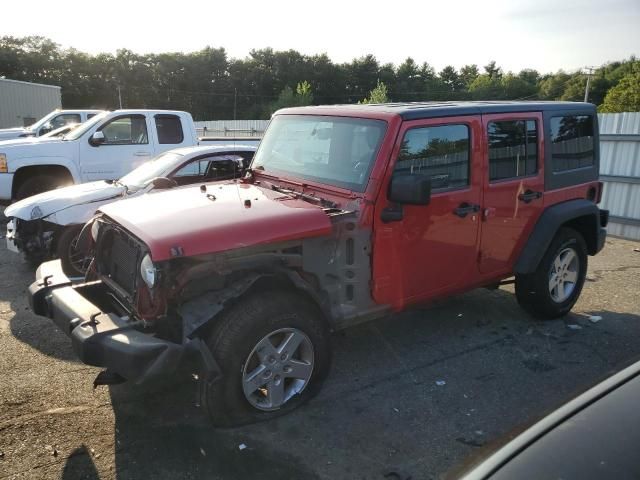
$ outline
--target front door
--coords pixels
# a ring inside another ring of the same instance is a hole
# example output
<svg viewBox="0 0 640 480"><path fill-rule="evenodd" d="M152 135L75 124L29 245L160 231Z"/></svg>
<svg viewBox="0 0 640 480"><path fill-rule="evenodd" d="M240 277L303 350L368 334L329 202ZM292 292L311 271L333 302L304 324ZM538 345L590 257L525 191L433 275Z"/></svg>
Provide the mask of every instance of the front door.
<svg viewBox="0 0 640 480"><path fill-rule="evenodd" d="M153 157L154 153L153 143L149 136L151 129L146 117L140 114L130 114L116 117L98 128L97 131L102 131L105 138L104 142L98 145L93 145L86 139L81 139L80 152L80 158L83 181L107 179L117 179L139 166Z"/></svg>
<svg viewBox="0 0 640 480"><path fill-rule="evenodd" d="M386 223L381 220L381 211L391 205L383 193L376 204L376 217L374 226L373 295L377 302L390 304L399 307L458 289L478 278L477 257L481 195L482 141L482 127L480 116L465 116L456 118L419 120L404 123L390 166L389 178L395 173L400 174L427 173L432 178L432 195L429 205L402 205L402 220Z"/></svg>
<svg viewBox="0 0 640 480"><path fill-rule="evenodd" d="M544 185L543 138L542 117L540 113L506 114L483 115L483 126L487 136L485 151L485 161L489 171L483 180L484 188L484 198L482 215L480 269L483 274L510 274L516 256L532 230L542 210Z"/></svg>

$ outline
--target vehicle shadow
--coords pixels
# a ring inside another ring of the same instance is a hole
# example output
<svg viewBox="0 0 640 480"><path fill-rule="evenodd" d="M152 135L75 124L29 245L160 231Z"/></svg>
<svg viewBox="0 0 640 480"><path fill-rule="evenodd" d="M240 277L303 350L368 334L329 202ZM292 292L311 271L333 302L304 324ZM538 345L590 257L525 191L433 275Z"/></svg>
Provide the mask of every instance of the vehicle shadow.
<svg viewBox="0 0 640 480"><path fill-rule="evenodd" d="M356 327L333 336L335 358L332 373L318 397L291 414L267 422L231 429L213 429L196 400L196 381L175 382L150 391L123 385L108 387L115 416L115 478L278 478L432 478L440 475L481 447L497 440L516 427L541 416L620 368L640 354L640 345L628 335L640 333L640 315L602 310L579 314L548 322L539 322L518 311L510 292L473 292L429 307Z"/></svg>

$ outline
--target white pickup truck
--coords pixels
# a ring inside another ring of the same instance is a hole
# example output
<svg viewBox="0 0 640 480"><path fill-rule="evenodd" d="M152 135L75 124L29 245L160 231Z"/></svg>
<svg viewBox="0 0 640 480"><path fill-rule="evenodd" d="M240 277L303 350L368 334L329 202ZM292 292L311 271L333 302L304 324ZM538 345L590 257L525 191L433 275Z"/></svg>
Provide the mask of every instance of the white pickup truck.
<svg viewBox="0 0 640 480"><path fill-rule="evenodd" d="M61 186L97 180L115 180L162 152L180 147L194 146L202 143L208 145L234 143L234 139L228 138L217 140L198 139L192 117L187 112L160 110L119 110L98 114L59 140L50 142L0 145L0 202L7 203ZM260 139L242 139L239 143L253 145L258 143Z"/></svg>
<svg viewBox="0 0 640 480"><path fill-rule="evenodd" d="M103 112L103 110L54 110L33 124L27 127L21 127L0 129L0 141L22 138L33 137L39 137L61 127L70 124L79 124L84 122L96 115Z"/></svg>

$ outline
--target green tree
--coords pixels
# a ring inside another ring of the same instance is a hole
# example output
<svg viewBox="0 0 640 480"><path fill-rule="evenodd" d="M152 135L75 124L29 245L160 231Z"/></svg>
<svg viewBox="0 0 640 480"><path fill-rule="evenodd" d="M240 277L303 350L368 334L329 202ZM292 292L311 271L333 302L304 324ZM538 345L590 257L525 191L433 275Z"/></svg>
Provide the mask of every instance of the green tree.
<svg viewBox="0 0 640 480"><path fill-rule="evenodd" d="M598 108L602 112L640 112L640 68L638 71L625 75L618 84L609 90L604 99L603 104Z"/></svg>
<svg viewBox="0 0 640 480"><path fill-rule="evenodd" d="M385 103L389 102L388 94L386 85L382 82L378 80L376 87L370 91L369 96L359 103L364 104L372 104Z"/></svg>
<svg viewBox="0 0 640 480"><path fill-rule="evenodd" d="M298 83L295 91L288 86L285 86L279 94L277 99L269 105L265 113L266 113L267 117L276 111L282 108L303 106L310 105L313 100L313 95L310 83L306 81Z"/></svg>

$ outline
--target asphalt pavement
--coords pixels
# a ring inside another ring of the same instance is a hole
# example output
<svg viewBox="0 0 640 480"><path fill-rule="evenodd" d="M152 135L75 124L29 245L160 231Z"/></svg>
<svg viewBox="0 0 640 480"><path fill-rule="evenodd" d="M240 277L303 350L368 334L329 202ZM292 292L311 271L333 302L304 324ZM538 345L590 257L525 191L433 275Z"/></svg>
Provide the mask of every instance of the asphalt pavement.
<svg viewBox="0 0 640 480"><path fill-rule="evenodd" d="M69 340L48 320L31 314L25 294L34 272L20 257L7 251L2 238L0 246L0 478L121 479L136 478L279 479L434 479L531 421L640 356L640 251L640 243L610 238L602 254L592 258L584 292L573 313L563 319L546 322L535 321L518 307L511 286L495 290L480 289L422 308L353 328L333 335L334 360L332 370L319 396L293 413L269 422L227 430L212 429L197 402L195 381L188 379L149 391L122 386L91 388L98 369L76 362Z"/></svg>

